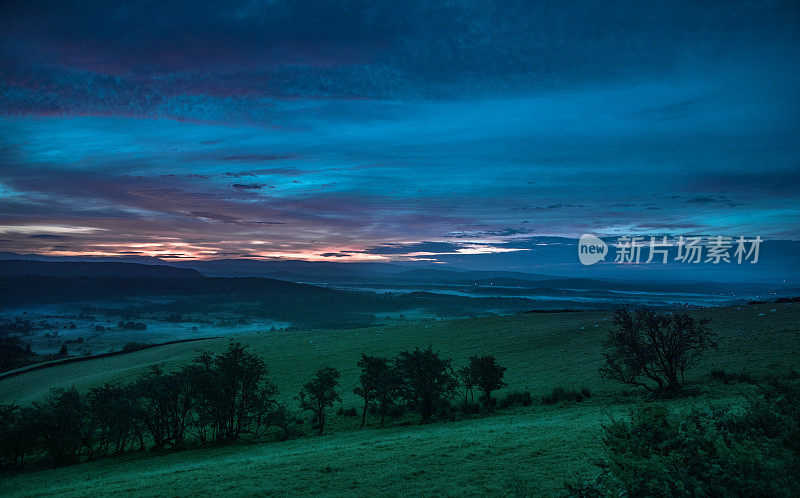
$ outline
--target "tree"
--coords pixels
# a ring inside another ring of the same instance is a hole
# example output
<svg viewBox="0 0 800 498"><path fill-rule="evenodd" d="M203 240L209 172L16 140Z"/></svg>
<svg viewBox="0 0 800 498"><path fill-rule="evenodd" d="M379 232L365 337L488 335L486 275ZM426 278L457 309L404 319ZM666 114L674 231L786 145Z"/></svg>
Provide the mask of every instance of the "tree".
<svg viewBox="0 0 800 498"><path fill-rule="evenodd" d="M18 430L18 424L20 417L20 409L16 404L0 405L0 469L4 464L16 465L19 456L17 441L19 437Z"/></svg>
<svg viewBox="0 0 800 498"><path fill-rule="evenodd" d="M475 381L472 370L468 366L464 366L456 372L457 379L464 385L464 401L463 403L466 408L471 400L474 404L474 393Z"/></svg>
<svg viewBox="0 0 800 498"><path fill-rule="evenodd" d="M189 422L192 406L194 401L188 378L183 371L167 374L158 366L153 366L135 383L136 397L139 401L137 408L139 416L150 435L156 448L161 448L168 444L174 447L180 446L184 440Z"/></svg>
<svg viewBox="0 0 800 498"><path fill-rule="evenodd" d="M38 356L31 351L30 345L22 341L19 337L12 336L10 337L0 337L0 371L4 371L23 366L36 360Z"/></svg>
<svg viewBox="0 0 800 498"><path fill-rule="evenodd" d="M453 393L457 384L452 371L450 359L443 359L430 346L424 350L417 348L413 352L405 351L400 353L396 361L396 365L403 378L401 393L408 403L414 407L421 414L423 421L429 420L443 401L447 400Z"/></svg>
<svg viewBox="0 0 800 498"><path fill-rule="evenodd" d="M380 417L380 426L384 425L386 415L395 404L398 397L401 391L403 379L401 374L395 365L390 365L388 369L382 370L378 376L376 386L375 399Z"/></svg>
<svg viewBox="0 0 800 498"><path fill-rule="evenodd" d="M267 370L264 362L261 358L247 350L242 344L231 341L226 352L217 357L215 364L217 374L220 379L220 384L223 388L223 398L225 402L223 415L224 439L230 440L237 439L258 415L257 410L265 407L261 405L264 395L271 398L275 393L274 385L265 380Z"/></svg>
<svg viewBox="0 0 800 498"><path fill-rule="evenodd" d="M633 314L626 310L617 310L613 319L617 329L610 332L604 343L606 364L600 369L602 376L628 384L641 386L653 393L677 392L683 384L685 369L704 351L716 347L713 333L708 330L708 319L696 320L686 314L657 313L642 307Z"/></svg>
<svg viewBox="0 0 800 498"><path fill-rule="evenodd" d="M326 419L326 409L332 406L334 402L340 400L339 394L336 391L336 385L338 387L340 374L335 368L330 367L326 367L318 370L312 380L306 383L300 392L301 409L312 411L313 417L313 422L318 430L319 435L323 434L324 426Z"/></svg>
<svg viewBox="0 0 800 498"><path fill-rule="evenodd" d="M68 390L60 389L52 389L43 402L33 402L33 411L27 412L26 416L34 417L33 429L38 438L40 445L56 463L71 463L77 459L82 448L89 446L90 440L90 430L87 403L74 387Z"/></svg>
<svg viewBox="0 0 800 498"><path fill-rule="evenodd" d="M506 367L498 365L494 356L488 355L483 356L471 356L466 371L466 378L469 383L478 387L484 393L483 400L486 407L491 406L491 393L496 390L500 389L507 384L502 380Z"/></svg>
<svg viewBox="0 0 800 498"><path fill-rule="evenodd" d="M365 399L362 413L361 428L365 425L366 414L370 405L376 406L381 416L381 425L384 424L386 414L392 405L399 392L401 381L401 376L389 359L380 357L363 355L357 364L362 370L360 377L360 384L354 389L354 393Z"/></svg>
<svg viewBox="0 0 800 498"><path fill-rule="evenodd" d="M267 370L264 361L239 343L231 341L226 351L217 357L208 352L201 353L185 371L194 394L196 419L195 424L201 441L206 439L206 428L210 429L210 438L217 443L238 439L245 432L256 432L267 419L268 412L275 408L274 396L278 390L266 377Z"/></svg>
<svg viewBox="0 0 800 498"><path fill-rule="evenodd" d="M137 417L139 412L136 403L136 391L129 386L116 386L107 384L100 387L92 388L87 396L91 422L95 437L95 454L106 455L112 452L116 454L121 453L132 440L139 429Z"/></svg>

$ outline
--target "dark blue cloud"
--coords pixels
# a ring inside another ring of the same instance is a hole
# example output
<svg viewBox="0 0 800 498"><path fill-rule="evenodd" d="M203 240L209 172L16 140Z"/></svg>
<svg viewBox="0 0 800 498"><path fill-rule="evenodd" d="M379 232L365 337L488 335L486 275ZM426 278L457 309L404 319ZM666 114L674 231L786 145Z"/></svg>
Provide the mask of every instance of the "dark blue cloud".
<svg viewBox="0 0 800 498"><path fill-rule="evenodd" d="M61 240L66 239L71 237L68 236L52 234L35 234L30 236L30 238L35 239Z"/></svg>
<svg viewBox="0 0 800 498"><path fill-rule="evenodd" d="M269 123L279 117L262 98L442 98L564 88L582 88L602 82L659 77L678 71L704 71L745 58L758 58L765 49L778 58L796 57L800 13L796 2L608 2L447 2L421 1L390 3L348 0L330 2L286 0L282 1L128 2L20 2L4 4L2 15L3 108L7 113L82 114L120 114ZM687 115L700 97L635 111L655 119L673 119Z"/></svg>
<svg viewBox="0 0 800 498"><path fill-rule="evenodd" d="M389 244L373 247L363 251L370 254L395 255L399 255L411 253L425 252L436 253L446 253L453 252L462 247L460 244L447 242L418 242L414 243L405 243Z"/></svg>
<svg viewBox="0 0 800 498"><path fill-rule="evenodd" d="M422 252L454 265L492 259L510 266L535 265L543 250L531 237L667 233L726 234L798 239L800 149L800 9L796 1L736 2L443 2L275 1L143 2L5 2L0 9L0 225L7 248L23 251L161 254L391 260ZM69 236L70 247L43 246L50 239Z"/></svg>

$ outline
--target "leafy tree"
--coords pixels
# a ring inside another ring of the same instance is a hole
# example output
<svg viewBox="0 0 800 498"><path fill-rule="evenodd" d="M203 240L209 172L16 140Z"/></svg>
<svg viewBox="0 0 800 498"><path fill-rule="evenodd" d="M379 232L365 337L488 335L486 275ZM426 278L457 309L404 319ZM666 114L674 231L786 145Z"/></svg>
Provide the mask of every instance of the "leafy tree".
<svg viewBox="0 0 800 498"><path fill-rule="evenodd" d="M32 352L30 344L24 342L18 337L13 336L9 337L0 337L0 371L8 370L20 367L38 360L38 355Z"/></svg>
<svg viewBox="0 0 800 498"><path fill-rule="evenodd" d="M612 330L604 342L606 365L600 369L602 376L628 384L641 386L654 393L678 391L683 383L685 370L701 352L716 347L713 334L707 329L708 319L696 320L686 314L657 313L644 308L638 310L633 314L626 310L617 310L613 320L618 329Z"/></svg>
<svg viewBox="0 0 800 498"><path fill-rule="evenodd" d="M385 417L396 404L397 399L401 392L403 379L399 370L393 364L388 369L381 371L377 379L375 397L378 413L381 417L379 425L383 426L385 422Z"/></svg>
<svg viewBox="0 0 800 498"><path fill-rule="evenodd" d="M134 388L139 402L138 407L141 419L152 439L156 448L161 448L168 444L174 447L180 446L184 440L189 422L193 401L193 393L191 389L188 376L183 372L167 374L158 366L153 366L137 382Z"/></svg>
<svg viewBox="0 0 800 498"><path fill-rule="evenodd" d="M384 424L386 414L394 403L401 385L401 377L398 371L389 359L380 357L362 355L357 365L363 370L359 378L360 384L354 389L354 393L365 399L362 413L361 428L365 425L367 411L371 405L377 407L378 411L381 416L381 425Z"/></svg>
<svg viewBox="0 0 800 498"><path fill-rule="evenodd" d="M76 461L82 448L86 447L91 442L88 409L84 399L75 388L67 389L52 389L43 401L33 403L33 410L25 414L34 418L33 428L41 446L55 463L70 463Z"/></svg>
<svg viewBox="0 0 800 498"><path fill-rule="evenodd" d="M23 464L25 456L36 452L41 449L42 443L39 433L42 415L41 410L32 406L20 407L14 404L0 406L0 466Z"/></svg>
<svg viewBox="0 0 800 498"><path fill-rule="evenodd" d="M103 386L91 389L87 396L90 414L91 424L95 434L95 454L104 455L111 453L122 453L128 445L140 431L138 420L139 411L137 406L136 391L129 386L116 386L107 384Z"/></svg>
<svg viewBox="0 0 800 498"><path fill-rule="evenodd" d="M453 393L457 384L452 371L450 359L443 359L429 346L426 350L402 351L396 360L396 365L403 378L403 383L401 391L403 398L421 414L423 421L429 420L436 411Z"/></svg>
<svg viewBox="0 0 800 498"><path fill-rule="evenodd" d="M491 404L491 393L496 390L500 389L506 385L503 378L506 367L498 365L494 356L488 355L483 356L474 356L470 357L467 369L467 378L484 393L483 398L485 406L489 407Z"/></svg>
<svg viewBox="0 0 800 498"><path fill-rule="evenodd" d="M300 392L301 409L312 411L313 417L313 422L318 430L319 435L323 434L324 427L326 420L326 409L332 406L334 402L340 400L339 394L336 391L336 387L339 383L340 373L334 368L330 367L326 367L317 371L313 379L305 384Z"/></svg>
<svg viewBox="0 0 800 498"><path fill-rule="evenodd" d="M20 413L19 405L11 404L6 405L0 405L0 469L4 465L16 465L19 456L16 442L18 434L18 424Z"/></svg>
<svg viewBox="0 0 800 498"><path fill-rule="evenodd" d="M225 439L237 439L253 421L259 415L255 412L260 408L265 396L271 398L275 395L276 390L272 384L267 385L265 378L267 371L264 361L239 343L231 342L226 352L219 356L216 360L216 369L223 391L223 398L225 402L223 416Z"/></svg>
<svg viewBox="0 0 800 498"><path fill-rule="evenodd" d="M238 439L244 433L254 433L267 421L269 412L275 408L274 396L277 392L276 388L266 377L267 369L262 359L251 352L242 344L231 341L226 351L217 357L206 351L196 358L193 364L185 370L196 399L196 425L201 440L206 439L206 426L210 427L212 440L219 443Z"/></svg>

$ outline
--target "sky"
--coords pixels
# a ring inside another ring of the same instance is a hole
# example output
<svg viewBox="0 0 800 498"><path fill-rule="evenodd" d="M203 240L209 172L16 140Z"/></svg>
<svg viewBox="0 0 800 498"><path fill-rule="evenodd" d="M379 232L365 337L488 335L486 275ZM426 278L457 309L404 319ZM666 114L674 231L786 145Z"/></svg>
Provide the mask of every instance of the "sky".
<svg viewBox="0 0 800 498"><path fill-rule="evenodd" d="M603 237L685 235L761 237L770 241L800 241L800 5L796 1L508 2L255 1L142 2L4 2L0 8L0 251L55 256L155 256L164 259L279 258L318 261L417 261L448 264L468 256L473 267L489 261L521 268L538 266L536 247L590 233Z"/></svg>

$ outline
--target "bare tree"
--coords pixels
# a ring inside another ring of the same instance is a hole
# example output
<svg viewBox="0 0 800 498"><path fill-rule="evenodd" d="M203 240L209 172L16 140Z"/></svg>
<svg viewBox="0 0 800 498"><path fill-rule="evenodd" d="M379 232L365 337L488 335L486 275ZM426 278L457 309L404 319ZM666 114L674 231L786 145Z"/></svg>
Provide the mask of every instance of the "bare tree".
<svg viewBox="0 0 800 498"><path fill-rule="evenodd" d="M699 354L708 349L717 348L713 333L708 330L708 319L696 320L686 314L658 313L644 308L638 310L633 314L626 310L616 310L614 321L617 328L611 331L604 342L606 363L600 370L603 376L628 384L641 386L651 392L657 393L678 391L683 384L685 370Z"/></svg>

